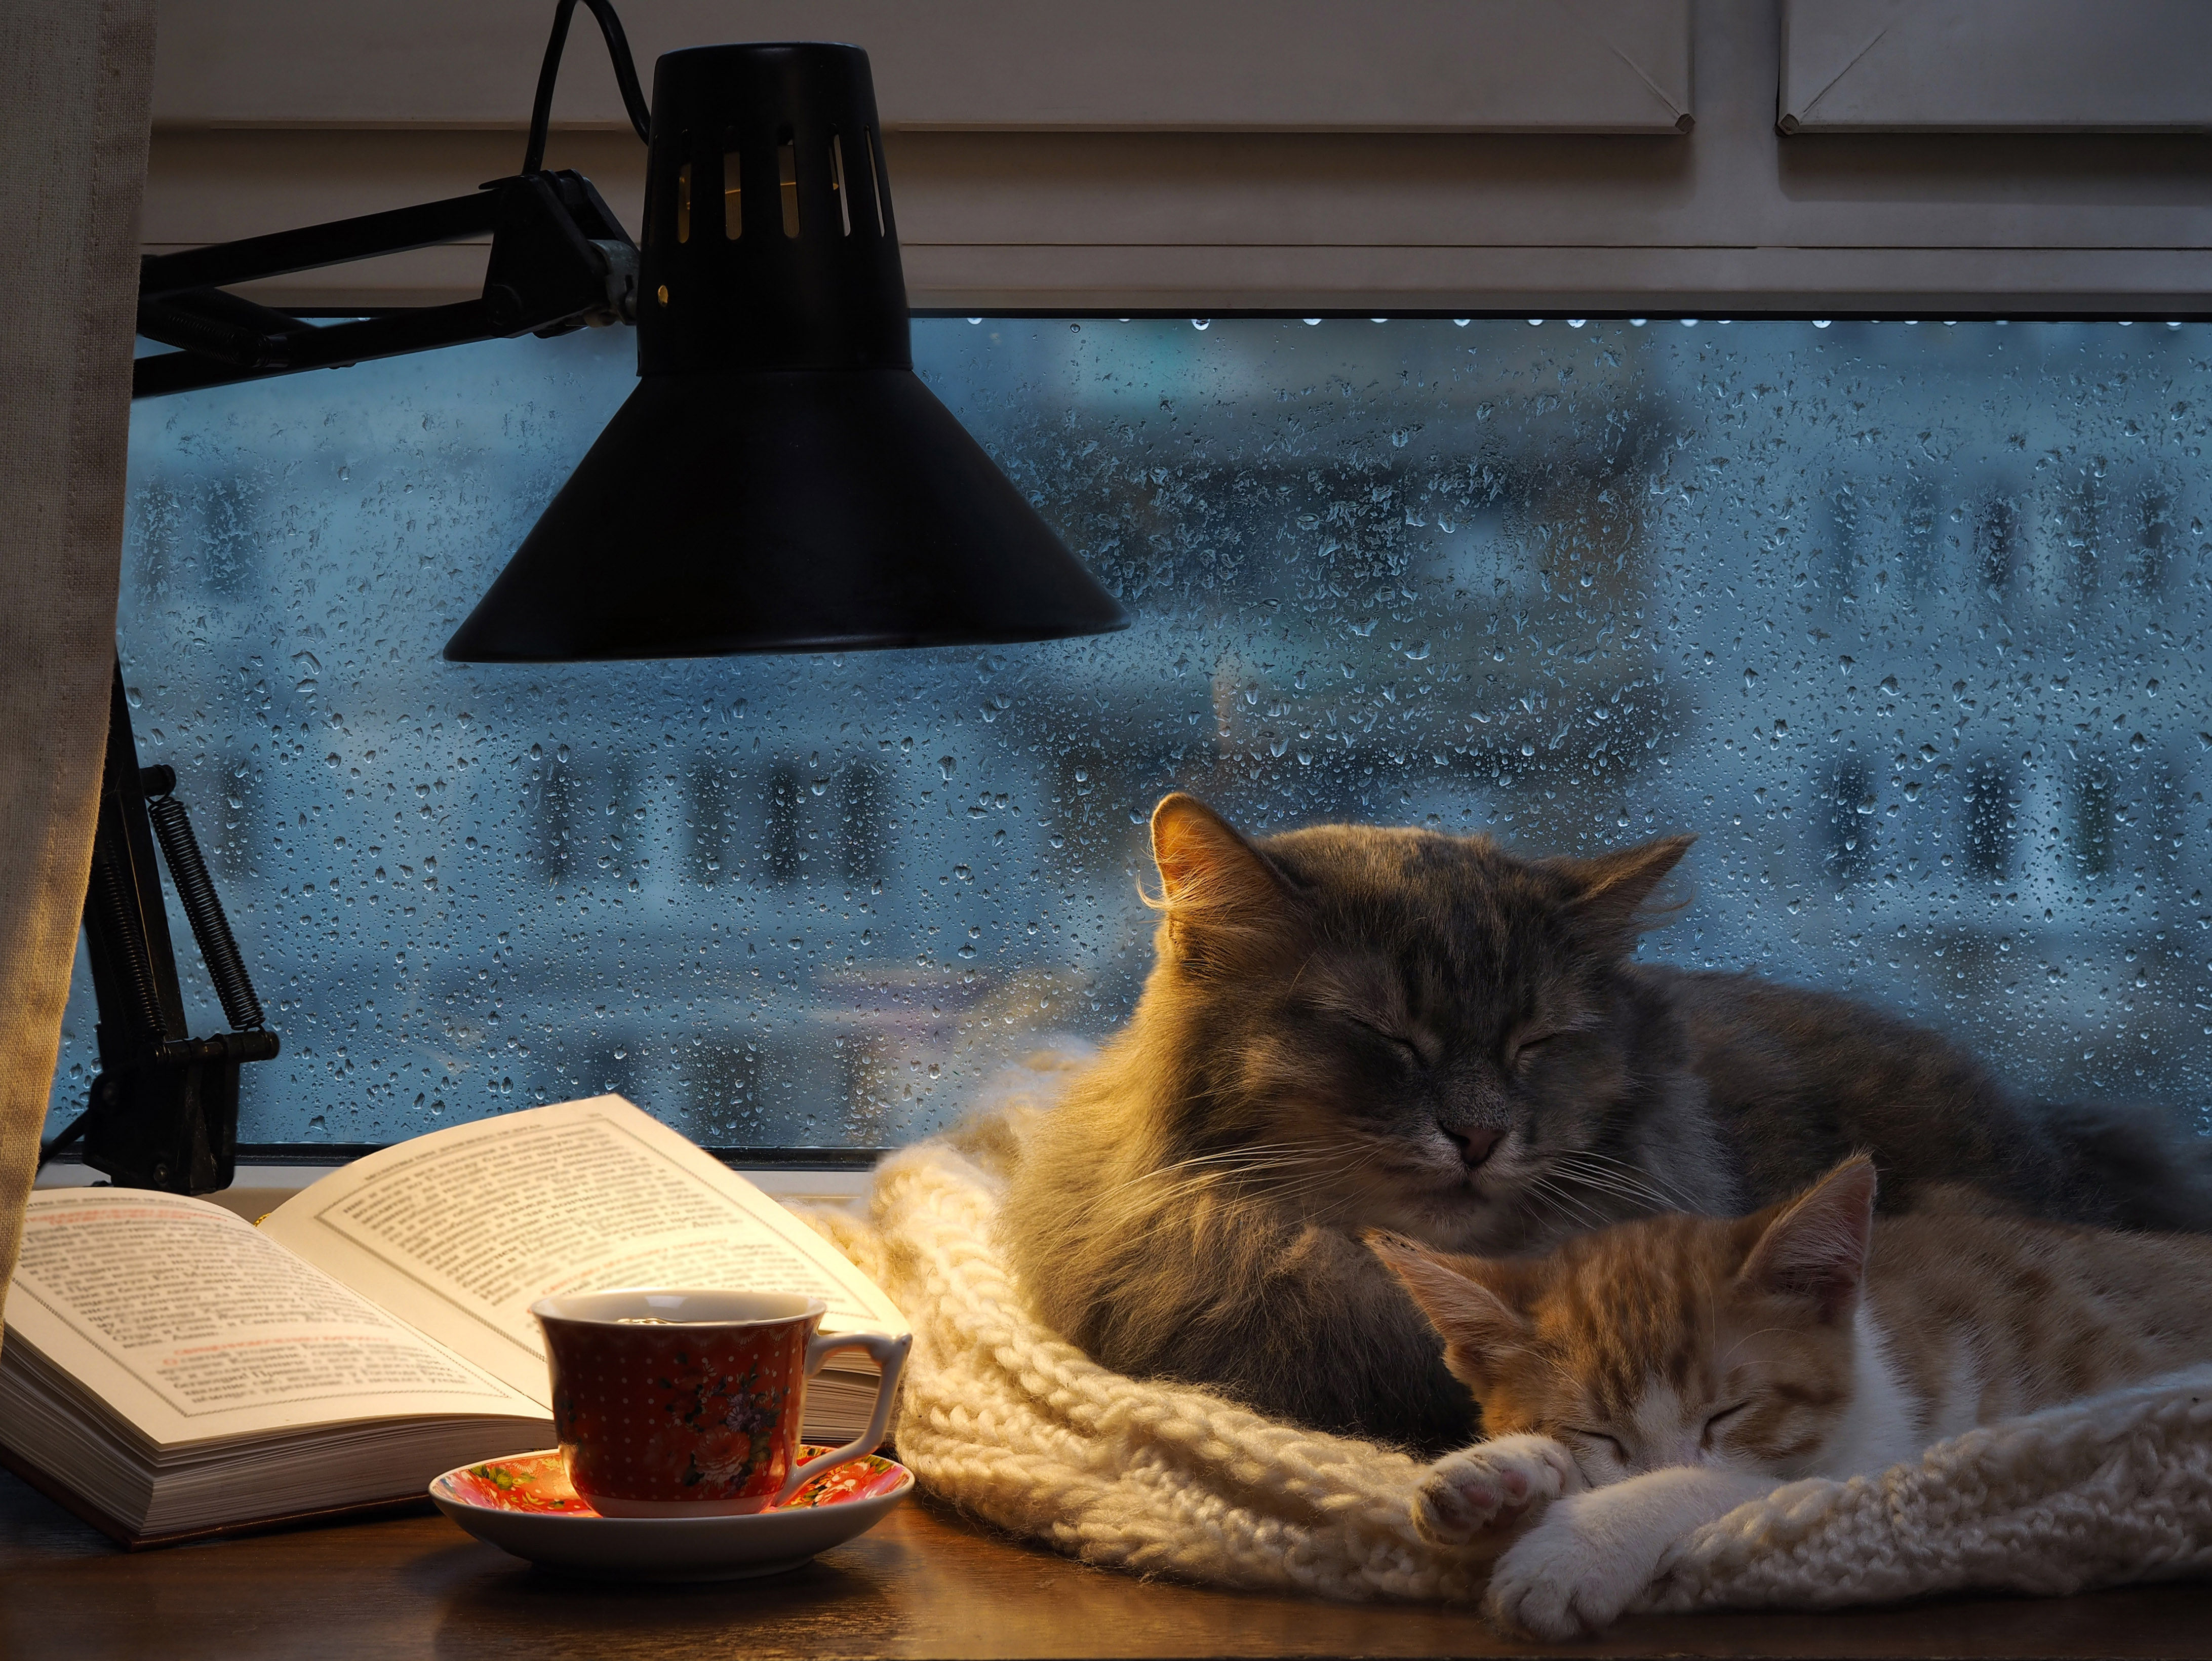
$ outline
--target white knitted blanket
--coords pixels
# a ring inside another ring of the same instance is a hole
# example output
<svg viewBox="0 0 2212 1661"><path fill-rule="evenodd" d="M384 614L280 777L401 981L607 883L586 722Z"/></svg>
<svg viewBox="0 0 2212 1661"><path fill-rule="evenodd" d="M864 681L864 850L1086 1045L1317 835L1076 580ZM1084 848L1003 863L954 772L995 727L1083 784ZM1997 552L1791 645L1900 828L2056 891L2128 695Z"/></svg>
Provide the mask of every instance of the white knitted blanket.
<svg viewBox="0 0 2212 1661"><path fill-rule="evenodd" d="M1966 1433L1875 1477L1799 1482L1736 1509L1674 1548L1638 1607L1673 1611L1703 1607L1832 1607L1966 1590L2057 1596L2104 1586L2212 1573L2212 1367L2202 1367Z"/></svg>
<svg viewBox="0 0 2212 1661"><path fill-rule="evenodd" d="M1438 1551L1413 1531L1409 1505L1425 1467L1401 1451L1288 1427L1203 1390L1133 1379L1103 1368L1030 1316L993 1239L1000 1183L985 1165L939 1141L908 1147L879 1165L866 1217L823 1209L802 1213L893 1298L915 1330L894 1430L898 1455L927 1489L977 1517L1093 1563L1220 1585L1301 1591L1334 1598L1472 1598L1480 1596L1495 1550Z"/></svg>
<svg viewBox="0 0 2212 1661"><path fill-rule="evenodd" d="M993 1238L1000 1183L988 1125L978 1135L908 1147L879 1167L866 1216L821 1211L809 1219L893 1297L915 1330L896 1434L899 1455L928 1489L978 1517L1093 1563L1217 1585L1306 1591L1335 1599L1478 1597L1496 1549L1441 1550L1414 1533L1409 1506L1425 1467L1398 1450L1285 1426L1200 1390L1137 1380L1103 1369L1030 1317ZM1672 1550L1638 1608L1833 1606L1970 1589L2046 1595L2212 1571L2212 1369L2204 1369L1967 1433L1874 1478L1795 1482L1698 1531Z"/></svg>

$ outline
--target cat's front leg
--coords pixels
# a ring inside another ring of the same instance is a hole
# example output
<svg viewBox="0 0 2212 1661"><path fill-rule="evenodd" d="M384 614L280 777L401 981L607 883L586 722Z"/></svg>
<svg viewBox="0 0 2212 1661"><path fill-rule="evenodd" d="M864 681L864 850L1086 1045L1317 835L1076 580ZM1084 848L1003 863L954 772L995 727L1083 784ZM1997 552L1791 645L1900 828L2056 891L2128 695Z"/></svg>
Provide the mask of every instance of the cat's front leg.
<svg viewBox="0 0 2212 1661"><path fill-rule="evenodd" d="M1504 1554L1492 1572L1485 1611L1498 1623L1558 1642L1597 1630L1615 1620L1652 1579L1668 1548L1679 1538L1778 1486L1772 1478L1705 1467L1675 1467L1647 1473L1611 1486L1565 1497Z"/></svg>
<svg viewBox="0 0 2212 1661"><path fill-rule="evenodd" d="M1555 1439L1521 1433L1493 1439L1443 1456L1431 1468L1412 1506L1415 1528L1425 1539L1445 1546L1464 1544L1481 1532L1512 1527L1540 1506L1586 1486L1569 1450Z"/></svg>

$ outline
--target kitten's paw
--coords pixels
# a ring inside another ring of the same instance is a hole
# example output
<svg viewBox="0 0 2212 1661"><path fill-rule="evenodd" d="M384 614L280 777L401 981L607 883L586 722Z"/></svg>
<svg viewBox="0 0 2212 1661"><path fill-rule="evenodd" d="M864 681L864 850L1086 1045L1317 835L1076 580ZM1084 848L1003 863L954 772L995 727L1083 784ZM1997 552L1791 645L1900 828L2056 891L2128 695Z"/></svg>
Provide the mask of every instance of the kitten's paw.
<svg viewBox="0 0 2212 1661"><path fill-rule="evenodd" d="M1530 1433L1501 1437L1446 1455L1434 1463L1413 1503L1413 1518L1418 1533L1443 1546L1464 1544L1480 1533L1513 1527L1534 1508L1584 1486L1569 1450L1551 1438Z"/></svg>
<svg viewBox="0 0 2212 1661"><path fill-rule="evenodd" d="M1634 1476L1621 1483L1565 1496L1503 1555L1492 1573L1485 1610L1498 1623L1558 1641L1596 1630L1616 1620L1652 1581L1674 1542L1742 1503L1772 1491L1772 1479L1758 1473L1705 1467L1672 1467Z"/></svg>
<svg viewBox="0 0 2212 1661"><path fill-rule="evenodd" d="M1647 1555L1602 1527L1592 1529L1575 1498L1555 1506L1504 1555L1492 1571L1484 1610L1498 1625L1551 1641L1564 1641L1597 1631L1617 1619L1646 1584L1655 1565Z"/></svg>

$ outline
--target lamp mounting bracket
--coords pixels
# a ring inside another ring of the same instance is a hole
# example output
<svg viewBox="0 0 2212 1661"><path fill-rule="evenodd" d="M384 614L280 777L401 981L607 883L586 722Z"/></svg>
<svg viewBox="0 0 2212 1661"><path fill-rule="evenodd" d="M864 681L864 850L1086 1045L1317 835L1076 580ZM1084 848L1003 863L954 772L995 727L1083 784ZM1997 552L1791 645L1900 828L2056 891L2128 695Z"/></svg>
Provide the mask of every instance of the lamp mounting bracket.
<svg viewBox="0 0 2212 1661"><path fill-rule="evenodd" d="M40 1151L40 1165L81 1137L85 1162L124 1185L199 1194L226 1187L234 1180L240 1067L278 1055L279 1036L270 1029L182 805L175 799L176 775L168 765L139 766L119 664L111 681L109 727L83 922L99 1016L96 1035L100 1064L83 1112ZM157 843L231 1031L201 1038L190 1036L155 853Z"/></svg>

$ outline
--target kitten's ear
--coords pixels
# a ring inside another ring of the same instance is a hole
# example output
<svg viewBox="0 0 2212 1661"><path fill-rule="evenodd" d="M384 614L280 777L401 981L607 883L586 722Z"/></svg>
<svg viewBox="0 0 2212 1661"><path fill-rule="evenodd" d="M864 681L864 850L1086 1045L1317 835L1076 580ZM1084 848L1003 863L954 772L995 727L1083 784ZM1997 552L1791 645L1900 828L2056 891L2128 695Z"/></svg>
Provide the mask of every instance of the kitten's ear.
<svg viewBox="0 0 2212 1661"><path fill-rule="evenodd" d="M1861 1153L1850 1158L1783 1209L1760 1234L1738 1277L1738 1286L1762 1294L1809 1301L1824 1323L1846 1319L1854 1312L1866 1271L1877 1181L1873 1159Z"/></svg>
<svg viewBox="0 0 2212 1661"><path fill-rule="evenodd" d="M1529 1335L1529 1323L1492 1287L1467 1271L1481 1269L1482 1260L1441 1256L1407 1238L1382 1231L1369 1231L1362 1236L1366 1244L1394 1274L1445 1342L1445 1360L1449 1372L1479 1394L1490 1384L1502 1355L1525 1348Z"/></svg>
<svg viewBox="0 0 2212 1661"><path fill-rule="evenodd" d="M1163 901L1180 946L1188 945L1188 934L1255 933L1277 922L1288 893L1268 861L1214 811L1189 795L1176 792L1158 804L1151 821L1152 846L1163 885Z"/></svg>
<svg viewBox="0 0 2212 1661"><path fill-rule="evenodd" d="M1653 920L1643 909L1659 882L1674 867L1697 838L1692 834L1662 838L1592 858L1560 861L1577 890L1569 902L1569 910L1578 929L1603 950L1626 955L1639 932Z"/></svg>

